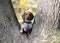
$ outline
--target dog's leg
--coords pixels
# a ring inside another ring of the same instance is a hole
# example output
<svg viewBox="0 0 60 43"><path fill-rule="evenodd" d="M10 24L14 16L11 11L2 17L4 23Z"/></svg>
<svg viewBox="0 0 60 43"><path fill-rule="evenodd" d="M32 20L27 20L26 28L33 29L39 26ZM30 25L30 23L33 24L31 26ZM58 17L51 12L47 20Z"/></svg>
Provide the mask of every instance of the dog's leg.
<svg viewBox="0 0 60 43"><path fill-rule="evenodd" d="M21 28L20 33L23 33L23 28Z"/></svg>

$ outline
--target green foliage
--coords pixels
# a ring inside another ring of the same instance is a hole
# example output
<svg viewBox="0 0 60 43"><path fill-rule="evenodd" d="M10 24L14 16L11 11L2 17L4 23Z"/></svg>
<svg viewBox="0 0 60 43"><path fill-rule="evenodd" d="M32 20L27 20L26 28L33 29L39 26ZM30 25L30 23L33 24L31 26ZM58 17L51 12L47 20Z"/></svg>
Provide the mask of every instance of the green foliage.
<svg viewBox="0 0 60 43"><path fill-rule="evenodd" d="M60 40L56 40L58 41L51 42L54 43L60 43Z"/></svg>
<svg viewBox="0 0 60 43"><path fill-rule="evenodd" d="M36 0L12 0L12 2L14 9L16 13L16 15L18 19L19 23L22 19L21 16L24 11L28 10L32 11L35 16L37 5L38 7L38 1Z"/></svg>

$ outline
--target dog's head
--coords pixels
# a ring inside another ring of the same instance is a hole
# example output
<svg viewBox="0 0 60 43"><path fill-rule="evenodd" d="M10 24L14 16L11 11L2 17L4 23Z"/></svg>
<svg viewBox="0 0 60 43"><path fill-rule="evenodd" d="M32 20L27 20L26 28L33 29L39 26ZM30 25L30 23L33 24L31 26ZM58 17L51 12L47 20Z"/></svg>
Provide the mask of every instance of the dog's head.
<svg viewBox="0 0 60 43"><path fill-rule="evenodd" d="M24 12L22 15L22 19L25 20L25 19L28 20L33 20L34 16L33 13L29 12Z"/></svg>

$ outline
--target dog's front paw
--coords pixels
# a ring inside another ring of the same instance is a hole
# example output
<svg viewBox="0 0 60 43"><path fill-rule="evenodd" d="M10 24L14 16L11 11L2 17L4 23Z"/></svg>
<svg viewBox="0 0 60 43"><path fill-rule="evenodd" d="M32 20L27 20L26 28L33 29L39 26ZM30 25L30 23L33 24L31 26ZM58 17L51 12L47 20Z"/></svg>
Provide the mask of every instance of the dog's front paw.
<svg viewBox="0 0 60 43"><path fill-rule="evenodd" d="M20 30L20 33L23 33L23 30Z"/></svg>

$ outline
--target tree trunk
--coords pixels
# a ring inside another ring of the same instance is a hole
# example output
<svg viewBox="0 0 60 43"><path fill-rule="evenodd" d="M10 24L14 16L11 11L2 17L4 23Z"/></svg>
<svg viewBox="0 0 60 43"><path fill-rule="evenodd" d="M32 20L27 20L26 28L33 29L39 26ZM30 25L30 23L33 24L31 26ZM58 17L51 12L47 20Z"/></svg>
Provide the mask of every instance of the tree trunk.
<svg viewBox="0 0 60 43"><path fill-rule="evenodd" d="M18 40L20 35L19 30L20 26L16 17L14 10L12 6L11 0L0 0L0 43L17 43L17 39Z"/></svg>
<svg viewBox="0 0 60 43"><path fill-rule="evenodd" d="M60 41L60 29L59 31L60 27L60 1L59 3L60 0L39 0L40 3L39 4L37 10L37 15L35 16L35 20L34 25L31 36L32 39L31 39L33 43L60 43L59 39Z"/></svg>
<svg viewBox="0 0 60 43"><path fill-rule="evenodd" d="M20 26L16 17L14 10L12 6L12 4L10 0L0 0L0 43L55 43L59 42L60 38L60 31L59 33L60 29L59 31L60 27L60 7L59 9L60 5L60 1L59 3L60 0L39 0L39 5L38 6L36 15L34 19L35 19L32 32L31 35L28 36L28 39L25 34L20 34L19 32Z"/></svg>

